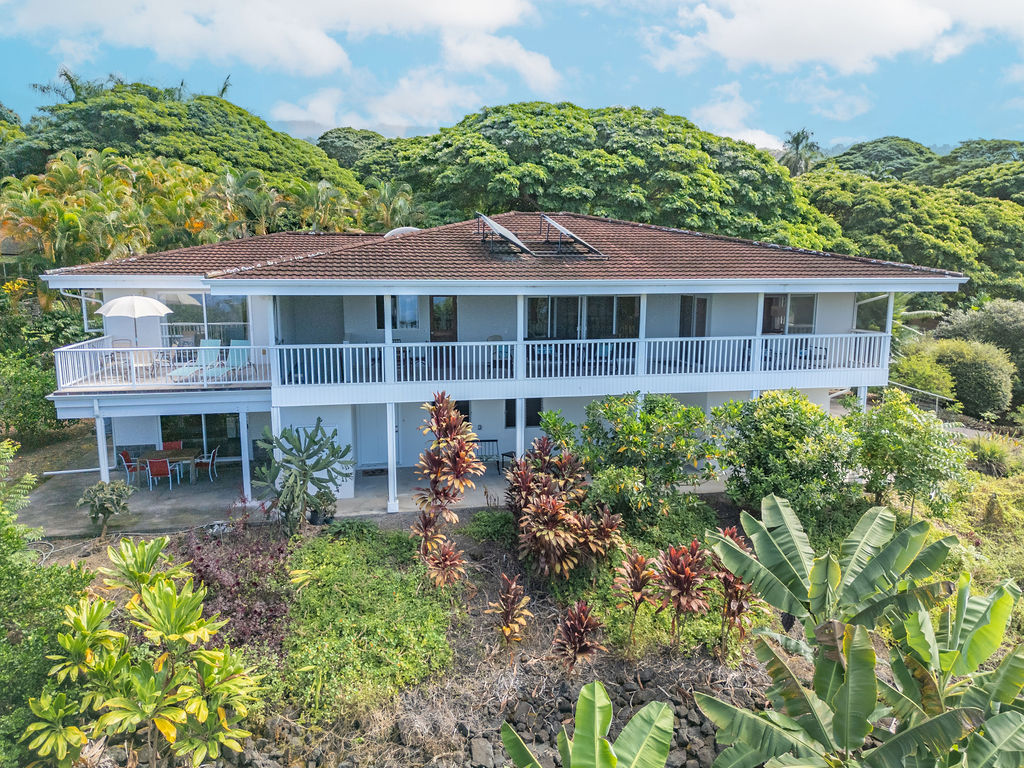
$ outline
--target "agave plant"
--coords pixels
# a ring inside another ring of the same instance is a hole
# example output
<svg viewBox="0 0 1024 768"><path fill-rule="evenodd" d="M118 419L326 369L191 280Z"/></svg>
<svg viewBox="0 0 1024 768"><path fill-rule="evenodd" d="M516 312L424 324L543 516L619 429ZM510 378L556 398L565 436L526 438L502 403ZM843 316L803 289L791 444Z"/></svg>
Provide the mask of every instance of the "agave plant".
<svg viewBox="0 0 1024 768"><path fill-rule="evenodd" d="M741 512L742 527L753 546L754 554L744 550L736 541L717 532L707 532L707 539L724 568L751 585L753 592L774 607L804 622L806 638L812 638L815 628L830 619L871 628L891 609L899 613L932 608L952 593L953 583L941 580L918 584L933 574L943 562L956 539L950 535L925 546L930 533L930 524L922 520L895 534L895 514L885 506L868 509L841 545L838 558L831 552L816 558L803 528L787 501L774 495L763 499L760 522L747 512ZM787 642L787 648L810 656L808 644Z"/></svg>
<svg viewBox="0 0 1024 768"><path fill-rule="evenodd" d="M606 690L598 680L582 687L576 706L573 739L569 738L564 726L556 739L562 766L568 768L572 765L596 768L614 768L618 765L639 768L661 768L666 764L672 741L674 720L671 708L663 702L649 702L628 721L613 744L607 738L612 716L612 706ZM513 728L506 721L501 728L502 741L516 768L538 768L540 764Z"/></svg>
<svg viewBox="0 0 1024 768"><path fill-rule="evenodd" d="M708 561L707 554L694 539L689 547L671 548L660 553L655 564L664 607L671 606L673 611L672 626L673 643L678 642L678 629L679 619L685 614L703 614L709 610L708 594L711 580L715 574Z"/></svg>
<svg viewBox="0 0 1024 768"><path fill-rule="evenodd" d="M437 546L428 552L424 558L428 576L436 587L448 586L464 577L466 573L462 550L456 550L454 545L449 539L445 539Z"/></svg>
<svg viewBox="0 0 1024 768"><path fill-rule="evenodd" d="M629 643L631 648L634 641L635 622L640 609L644 605L657 605L657 599L653 588L659 574L652 568L652 561L633 548L616 569L617 575L613 582L613 589L622 595L626 602L621 607L628 606L631 610L631 617L629 635Z"/></svg>
<svg viewBox="0 0 1024 768"><path fill-rule="evenodd" d="M506 573L501 573L501 585L497 602L489 602L489 606L484 613L497 616L497 629L507 647L522 640L522 632L525 628L528 618L532 618L533 614L526 608L530 601L530 597L525 595L524 587L518 583L518 575L510 580Z"/></svg>
<svg viewBox="0 0 1024 768"><path fill-rule="evenodd" d="M571 673L579 662L592 662L596 653L607 649L595 639L602 626L587 603L581 600L568 609L566 616L557 628L553 646L556 658L560 658L566 666L567 671Z"/></svg>
<svg viewBox="0 0 1024 768"><path fill-rule="evenodd" d="M693 694L701 710L717 725L716 741L730 746L717 756L715 768L742 766L801 766L820 768L897 768L945 765L952 749L980 724L980 709L959 706L934 715L924 715L916 724L894 735L873 725L888 713L878 708L879 682L876 669L876 655L868 628L831 621L819 626L816 640L821 646L816 662L812 688L808 688L789 666L784 656L765 638L758 638L757 654L774 682L766 692L771 708L763 712L747 711L700 692ZM978 765L993 767L998 763L981 761Z"/></svg>

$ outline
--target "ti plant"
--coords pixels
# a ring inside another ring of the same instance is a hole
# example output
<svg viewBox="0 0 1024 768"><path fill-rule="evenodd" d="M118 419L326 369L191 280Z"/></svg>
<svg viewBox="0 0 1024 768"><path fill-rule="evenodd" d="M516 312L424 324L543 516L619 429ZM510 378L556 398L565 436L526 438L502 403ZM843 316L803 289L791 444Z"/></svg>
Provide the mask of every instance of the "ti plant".
<svg viewBox="0 0 1024 768"><path fill-rule="evenodd" d="M806 639L812 638L816 627L830 619L871 628L890 611L903 613L921 608L930 609L952 594L953 584L942 580L918 583L934 574L947 555L956 537L946 537L926 545L931 525L922 520L895 534L895 514L886 507L874 507L865 513L841 545L838 558L830 552L817 558L797 517L786 500L773 495L763 499L761 521L742 511L740 520L755 552L746 551L730 537L710 531L706 536L723 567L752 586L754 592L775 608L804 622ZM783 641L788 649L811 655L807 642Z"/></svg>
<svg viewBox="0 0 1024 768"><path fill-rule="evenodd" d="M108 548L108 556L121 562L119 569L130 576L121 578L111 570L113 586L138 588L124 608L127 619L139 634L132 638L112 628L109 620L115 604L91 595L65 610L67 631L57 637L63 653L49 657L55 663L50 673L58 683L73 683L77 701L45 694L29 702L37 721L29 725L24 737L41 757L56 756L60 765L71 763L83 743L82 734L125 737L130 752L137 736L145 741L146 761L154 768L170 763L172 755L186 759L194 766L219 757L225 749L241 751L241 741L250 734L239 726L258 690L258 680L234 651L213 646L214 639L226 621L204 614L205 587L194 587L191 576L180 567L140 574L139 569L148 563L153 569L165 563L161 547L130 543L120 551Z"/></svg>
<svg viewBox="0 0 1024 768"><path fill-rule="evenodd" d="M136 594L157 579L181 578L187 575L186 564L172 565L170 557L165 551L169 541L167 537L159 537L148 541L122 539L117 549L108 546L107 554L113 568L100 568L98 572L107 577L104 582L107 587L114 589L124 589Z"/></svg>
<svg viewBox="0 0 1024 768"><path fill-rule="evenodd" d="M753 594L752 586L724 567L716 554L714 559L719 571L717 575L723 587L722 625L719 646L719 657L725 659L730 635L734 629L742 642L757 613L768 613L768 606ZM750 547L734 525L724 529L718 528L719 535L732 541L742 550L750 555Z"/></svg>
<svg viewBox="0 0 1024 768"><path fill-rule="evenodd" d="M87 506L92 523L100 527L100 539L105 538L109 521L112 516L127 514L128 510L128 498L135 493L135 488L120 480L110 482L99 482L85 489L76 506Z"/></svg>
<svg viewBox="0 0 1024 768"><path fill-rule="evenodd" d="M631 617L629 635L629 646L633 648L636 618L641 608L645 605L655 606L657 601L654 589L658 576L652 565L652 561L634 548L626 555L620 566L616 568L616 576L613 582L613 589L621 595L625 602L619 606L631 609Z"/></svg>
<svg viewBox="0 0 1024 768"><path fill-rule="evenodd" d="M338 433L336 429L328 433L319 417L312 429L285 427L277 437L267 427L257 445L268 452L271 458L268 464L255 468L254 482L259 498L272 498L271 507L277 509L282 521L292 534L308 518L306 513L323 505L316 495L323 493L334 494L337 486L343 481L351 477L351 445L341 446L338 442Z"/></svg>
<svg viewBox="0 0 1024 768"><path fill-rule="evenodd" d="M450 585L463 578L466 573L463 551L457 550L450 540L445 539L437 546L427 552L423 559L426 566L428 575L435 587L440 588Z"/></svg>
<svg viewBox="0 0 1024 768"><path fill-rule="evenodd" d="M922 608L894 622L892 628L897 647L890 660L894 685L879 680L881 696L892 708L894 717L892 729L900 734L933 717L966 708L977 712L978 728L971 733L962 749L953 755L970 767L1009 768L1024 765L1024 646L1018 644L994 666L991 659L1002 645L1013 608L1021 595L1019 587L1009 579L987 595L971 595L971 577L964 573L958 582L955 600L942 608L935 626L929 613ZM959 764L942 757L942 762L917 761L918 766L945 766Z"/></svg>
<svg viewBox="0 0 1024 768"><path fill-rule="evenodd" d="M707 554L694 539L689 547L671 548L660 553L655 564L664 607L671 606L673 611L672 624L673 645L678 642L678 629L679 619L685 614L703 614L709 610L708 592L715 573L708 562Z"/></svg>
<svg viewBox="0 0 1024 768"><path fill-rule="evenodd" d="M555 657L561 660L570 674L580 662L592 662L597 653L607 649L597 641L597 635L602 626L587 603L581 599L568 609L566 616L557 628L553 646Z"/></svg>
<svg viewBox="0 0 1024 768"><path fill-rule="evenodd" d="M619 766L632 766L638 768L664 768L672 743L674 721L671 706L661 702L649 702L628 721L613 744L607 738L612 716L611 702L606 690L600 682L596 681L582 687L576 706L573 737L569 738L564 726L556 739L562 767L579 766L586 768L615 768ZM501 728L502 741L516 768L542 768L540 763L513 728L506 721Z"/></svg>
<svg viewBox="0 0 1024 768"><path fill-rule="evenodd" d="M976 708L956 707L934 715L927 715L896 735L874 725L889 713L878 705L879 684L874 647L869 629L832 620L818 627L816 641L819 645L811 688L804 684L773 644L766 638L758 638L757 654L773 681L766 693L772 708L762 712L747 711L700 692L693 694L701 710L718 726L716 741L730 746L717 756L715 768L802 766L806 768L933 768L944 764L951 750L977 726L980 712ZM995 768L998 763L982 762L979 767Z"/></svg>
<svg viewBox="0 0 1024 768"><path fill-rule="evenodd" d="M522 633L526 626L527 618L532 618L533 614L526 607L530 601L530 597L525 595L524 587L520 584L518 575L510 580L506 573L501 573L501 586L497 601L489 603L485 613L496 616L497 620L497 630L506 646L511 648L512 644L523 641Z"/></svg>

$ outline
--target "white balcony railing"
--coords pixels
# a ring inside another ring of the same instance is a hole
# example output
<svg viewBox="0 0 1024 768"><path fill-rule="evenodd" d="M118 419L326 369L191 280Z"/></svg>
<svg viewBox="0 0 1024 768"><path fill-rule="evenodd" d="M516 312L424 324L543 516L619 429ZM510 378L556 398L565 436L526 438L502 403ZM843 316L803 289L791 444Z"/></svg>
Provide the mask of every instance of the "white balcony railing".
<svg viewBox="0 0 1024 768"><path fill-rule="evenodd" d="M758 374L808 372L807 386L829 386L842 383L815 374L833 371L882 370L888 361L889 341L884 333L599 340L428 343L247 346L187 346L152 348L117 348L107 336L55 350L58 387L61 391L80 389L145 389L247 386L285 386L412 383L443 383L453 381L539 380L608 377Z"/></svg>
<svg viewBox="0 0 1024 768"><path fill-rule="evenodd" d="M55 350L55 364L58 387L61 391L78 389L101 390L199 388L242 386L247 387L269 386L271 381L270 348L250 345L135 348L114 347L112 338L106 336Z"/></svg>

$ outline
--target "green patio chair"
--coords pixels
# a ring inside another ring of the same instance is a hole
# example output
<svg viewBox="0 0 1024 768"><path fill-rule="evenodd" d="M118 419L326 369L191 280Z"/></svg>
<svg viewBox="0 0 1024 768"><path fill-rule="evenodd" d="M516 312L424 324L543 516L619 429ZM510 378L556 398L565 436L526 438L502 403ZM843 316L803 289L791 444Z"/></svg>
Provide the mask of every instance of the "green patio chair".
<svg viewBox="0 0 1024 768"><path fill-rule="evenodd" d="M169 375L172 380L178 381L192 378L215 369L219 364L220 350L221 344L219 339L202 339L195 362L177 368L171 371Z"/></svg>
<svg viewBox="0 0 1024 768"><path fill-rule="evenodd" d="M237 375L252 365L251 358L251 341L242 339L232 339L227 353L226 360L211 372L218 378L224 378Z"/></svg>

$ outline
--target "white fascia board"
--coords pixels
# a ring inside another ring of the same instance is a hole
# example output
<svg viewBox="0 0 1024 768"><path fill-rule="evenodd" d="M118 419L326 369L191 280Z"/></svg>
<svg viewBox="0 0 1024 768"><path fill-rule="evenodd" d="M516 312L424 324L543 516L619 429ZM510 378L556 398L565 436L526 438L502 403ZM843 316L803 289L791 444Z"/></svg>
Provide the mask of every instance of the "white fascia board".
<svg viewBox="0 0 1024 768"><path fill-rule="evenodd" d="M52 289L115 289L126 288L133 289L174 290L192 293L209 292L207 281L200 275L125 275L79 274L70 273L66 274L43 274L42 277Z"/></svg>
<svg viewBox="0 0 1024 768"><path fill-rule="evenodd" d="M59 418L93 418L97 409L102 416L164 415L185 415L205 413L228 413L269 411L271 404L271 392L269 387L264 389L209 390L203 391L128 392L52 393L46 397L56 404Z"/></svg>
<svg viewBox="0 0 1024 768"><path fill-rule="evenodd" d="M685 293L729 293L794 292L840 293L873 291L918 292L955 292L968 278L948 276L910 276L898 278L845 278L766 280L650 280L554 281L446 281L442 280L414 281L367 280L353 281L331 280L269 280L213 279L206 281L213 295L380 295L386 293L397 295L612 295L626 293L670 294Z"/></svg>

